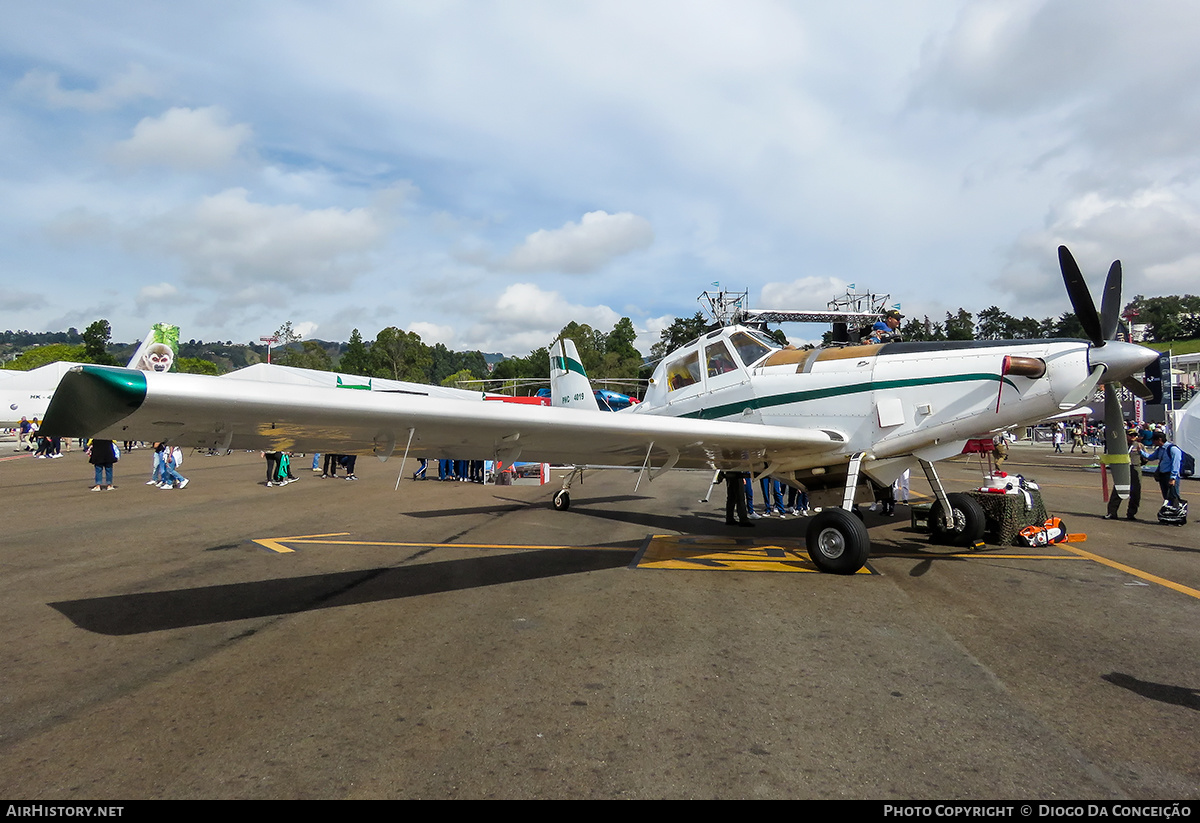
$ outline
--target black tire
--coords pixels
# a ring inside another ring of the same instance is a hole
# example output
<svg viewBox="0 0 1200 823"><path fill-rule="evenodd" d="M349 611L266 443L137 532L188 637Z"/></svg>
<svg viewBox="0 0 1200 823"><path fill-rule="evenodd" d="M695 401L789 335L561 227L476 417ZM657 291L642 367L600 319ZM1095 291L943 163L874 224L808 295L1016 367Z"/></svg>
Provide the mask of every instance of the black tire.
<svg viewBox="0 0 1200 823"><path fill-rule="evenodd" d="M552 499L552 506L557 511L567 511L570 506L570 498L569 493L565 490L561 490L556 492Z"/></svg>
<svg viewBox="0 0 1200 823"><path fill-rule="evenodd" d="M947 495L952 511L952 518L945 517L941 501L935 501L930 511L929 522L931 541L936 544L964 547L972 546L983 537L986 527L986 519L982 506L974 499L965 493L954 493Z"/></svg>
<svg viewBox="0 0 1200 823"><path fill-rule="evenodd" d="M854 574L866 564L870 550L870 539L866 528L860 519L843 509L829 508L822 511L809 520L806 532L806 542L809 555L815 565L823 572L835 574Z"/></svg>

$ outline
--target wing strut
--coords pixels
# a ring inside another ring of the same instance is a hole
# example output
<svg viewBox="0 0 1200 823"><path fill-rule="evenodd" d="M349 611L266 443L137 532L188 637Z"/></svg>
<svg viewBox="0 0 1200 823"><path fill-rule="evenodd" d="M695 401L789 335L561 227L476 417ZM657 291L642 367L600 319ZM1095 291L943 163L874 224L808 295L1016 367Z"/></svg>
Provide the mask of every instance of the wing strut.
<svg viewBox="0 0 1200 823"><path fill-rule="evenodd" d="M409 427L409 434L396 483L395 490L398 491L400 480L403 477L406 459L408 454L415 431L415 427Z"/></svg>
<svg viewBox="0 0 1200 823"><path fill-rule="evenodd" d="M651 441L647 450L647 453L643 465L639 471L637 482L635 484L634 493L638 491L643 474L645 474L649 466L651 452L654 446L654 441Z"/></svg>

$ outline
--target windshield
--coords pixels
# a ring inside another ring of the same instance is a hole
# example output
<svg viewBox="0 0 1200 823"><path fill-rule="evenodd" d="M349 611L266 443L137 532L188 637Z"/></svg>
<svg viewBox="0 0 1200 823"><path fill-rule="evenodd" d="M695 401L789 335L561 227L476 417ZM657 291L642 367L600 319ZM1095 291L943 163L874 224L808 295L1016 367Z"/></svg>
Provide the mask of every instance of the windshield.
<svg viewBox="0 0 1200 823"><path fill-rule="evenodd" d="M749 366L779 346L773 341L757 333L748 331L739 331L730 336L730 340L733 344L736 351L745 366Z"/></svg>

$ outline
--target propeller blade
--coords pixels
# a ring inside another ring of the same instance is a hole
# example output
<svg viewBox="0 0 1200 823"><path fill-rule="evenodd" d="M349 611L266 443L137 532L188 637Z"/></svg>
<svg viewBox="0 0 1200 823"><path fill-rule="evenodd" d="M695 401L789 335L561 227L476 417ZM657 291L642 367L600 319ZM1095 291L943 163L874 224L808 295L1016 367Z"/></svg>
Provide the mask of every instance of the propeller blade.
<svg viewBox="0 0 1200 823"><path fill-rule="evenodd" d="M1101 306L1101 333L1104 341L1114 339L1120 319L1122 282L1122 265L1118 259L1112 263L1105 284Z"/></svg>
<svg viewBox="0 0 1200 823"><path fill-rule="evenodd" d="M1063 397L1059 404L1060 410L1068 410L1077 406L1090 396L1103 375L1106 367L1101 364L1093 367L1088 377Z"/></svg>
<svg viewBox="0 0 1200 823"><path fill-rule="evenodd" d="M1133 376L1129 376L1121 381L1121 385L1143 400L1148 401L1153 399L1153 392L1144 382Z"/></svg>
<svg viewBox="0 0 1200 823"><path fill-rule="evenodd" d="M1092 298L1076 261L1064 245L1058 248L1061 269L1066 289L1076 315L1086 334L1095 346L1102 346L1106 341L1102 333L1102 326Z"/></svg>
<svg viewBox="0 0 1200 823"><path fill-rule="evenodd" d="M1124 499L1129 497L1130 476L1129 449L1125 434L1124 418L1116 384L1104 383L1105 455L1104 463L1113 479L1114 490Z"/></svg>

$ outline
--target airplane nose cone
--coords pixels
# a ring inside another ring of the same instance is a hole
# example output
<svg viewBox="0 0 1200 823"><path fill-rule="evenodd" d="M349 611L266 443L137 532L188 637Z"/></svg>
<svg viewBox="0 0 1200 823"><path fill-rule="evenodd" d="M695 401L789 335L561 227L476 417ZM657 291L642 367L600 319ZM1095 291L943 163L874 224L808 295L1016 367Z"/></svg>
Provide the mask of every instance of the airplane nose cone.
<svg viewBox="0 0 1200 823"><path fill-rule="evenodd" d="M1092 347L1089 353L1089 360L1094 365L1105 365L1104 382L1118 382L1126 378L1139 375L1153 362L1159 357L1159 352L1140 345L1118 341L1111 341L1100 347Z"/></svg>

